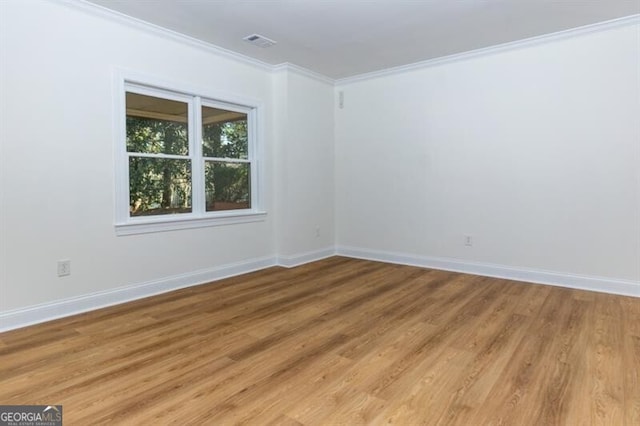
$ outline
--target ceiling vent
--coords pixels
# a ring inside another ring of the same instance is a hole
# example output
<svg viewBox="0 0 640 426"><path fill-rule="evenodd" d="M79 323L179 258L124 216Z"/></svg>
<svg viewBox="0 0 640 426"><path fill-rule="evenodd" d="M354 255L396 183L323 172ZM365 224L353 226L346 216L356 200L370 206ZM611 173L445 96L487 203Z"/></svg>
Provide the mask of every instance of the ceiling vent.
<svg viewBox="0 0 640 426"><path fill-rule="evenodd" d="M264 48L272 46L277 42L261 35L257 34L253 34L243 38L245 41L256 46Z"/></svg>

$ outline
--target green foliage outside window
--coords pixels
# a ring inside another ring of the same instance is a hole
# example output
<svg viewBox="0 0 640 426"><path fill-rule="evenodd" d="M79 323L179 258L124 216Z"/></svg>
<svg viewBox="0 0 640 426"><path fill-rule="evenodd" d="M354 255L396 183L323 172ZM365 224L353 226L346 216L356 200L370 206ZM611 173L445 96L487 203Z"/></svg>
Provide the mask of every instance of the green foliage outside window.
<svg viewBox="0 0 640 426"><path fill-rule="evenodd" d="M132 154L129 159L130 216L167 214L191 212L191 195L192 191L191 176L191 159L186 159L137 156L133 153L188 156L188 128L186 123L155 119L128 116L126 121L127 151ZM248 160L248 145L247 122L245 118L241 120L203 125L203 143L202 148L205 159L205 181L206 211L250 208L250 165L246 162L225 161L220 159Z"/></svg>
<svg viewBox="0 0 640 426"><path fill-rule="evenodd" d="M245 208L250 208L250 169L248 163L239 163L216 160L205 160L205 169L206 211ZM247 121L244 119L236 121L203 125L203 156L211 158L248 159L248 144Z"/></svg>

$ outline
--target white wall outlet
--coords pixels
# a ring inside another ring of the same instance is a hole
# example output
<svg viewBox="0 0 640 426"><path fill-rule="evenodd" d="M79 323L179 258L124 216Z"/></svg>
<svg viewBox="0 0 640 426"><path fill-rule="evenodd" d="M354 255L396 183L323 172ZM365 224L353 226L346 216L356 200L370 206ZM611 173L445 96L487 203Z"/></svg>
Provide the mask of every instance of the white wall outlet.
<svg viewBox="0 0 640 426"><path fill-rule="evenodd" d="M57 263L57 273L58 277L67 276L71 274L70 264L70 260L59 260Z"/></svg>
<svg viewBox="0 0 640 426"><path fill-rule="evenodd" d="M320 236L320 226L316 226L315 233L316 238L319 238Z"/></svg>
<svg viewBox="0 0 640 426"><path fill-rule="evenodd" d="M469 247L473 246L473 240L472 236L468 235L465 235L464 238L464 245Z"/></svg>

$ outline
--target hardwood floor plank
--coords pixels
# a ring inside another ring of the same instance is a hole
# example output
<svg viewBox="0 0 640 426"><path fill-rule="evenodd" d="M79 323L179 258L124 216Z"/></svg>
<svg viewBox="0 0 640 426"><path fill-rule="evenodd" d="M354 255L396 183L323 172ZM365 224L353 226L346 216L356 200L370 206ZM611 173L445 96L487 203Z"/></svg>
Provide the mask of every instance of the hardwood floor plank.
<svg viewBox="0 0 640 426"><path fill-rule="evenodd" d="M455 424L464 425L473 423L475 412L483 407L490 391L498 381L505 365L513 355L522 339L526 337L526 317L518 314L513 314L502 319L501 323L497 323L493 334L479 345L466 349L473 354L473 358L464 366L460 367L461 374L459 379L451 390L451 395L448 401L449 411L439 419L441 424Z"/></svg>
<svg viewBox="0 0 640 426"><path fill-rule="evenodd" d="M450 343L465 326L470 321L475 321L477 315L481 313L489 305L496 300L495 296L499 290L499 285L488 285L486 286L478 286L478 292L471 291L460 298L467 303L459 303L456 309L446 315L440 315L447 318L446 325L437 328L437 332L425 336L414 348L401 358L395 361L390 368L378 375L376 382L367 392L387 400L397 393L397 389L412 382L412 371L420 367L421 363L431 363L431 357L437 357Z"/></svg>
<svg viewBox="0 0 640 426"><path fill-rule="evenodd" d="M261 424L266 420L280 415L283 411L287 412L293 407L307 404L308 398L314 391L332 382L342 375L353 365L353 361L329 352L303 372L307 380L301 382L296 376L284 381L281 386L271 389L260 398L253 398L242 404L241 409L229 416L222 419L221 423Z"/></svg>
<svg viewBox="0 0 640 426"><path fill-rule="evenodd" d="M0 404L63 404L66 424L217 424L328 425L386 424L461 425L640 425L640 299L340 257L334 257L290 269L277 267L0 334Z"/></svg>
<svg viewBox="0 0 640 426"><path fill-rule="evenodd" d="M266 425L267 426L303 426L302 424L296 421L285 415L282 415L277 418L273 420L268 423L261 423Z"/></svg>
<svg viewBox="0 0 640 426"><path fill-rule="evenodd" d="M640 424L640 303L635 299L630 297L618 298L621 305L620 313L623 319L622 325L623 339L622 368L624 372L624 415L625 425L632 426ZM635 368L625 368L628 366L635 366Z"/></svg>
<svg viewBox="0 0 640 426"><path fill-rule="evenodd" d="M330 425L365 425L370 424L377 414L383 410L388 403L387 401L375 397L367 393L361 392L356 392L349 400L342 403L328 416L323 419L324 423Z"/></svg>
<svg viewBox="0 0 640 426"><path fill-rule="evenodd" d="M388 335L388 338L373 350L353 363L348 369L331 381L326 381L323 386L318 386L307 397L306 402L287 411L288 415L304 424L325 424L324 419L330 415L341 405L352 397L369 389L380 371L387 369L399 358L407 354L424 335L433 333L437 327L418 321L405 328L396 330Z"/></svg>
<svg viewBox="0 0 640 426"><path fill-rule="evenodd" d="M389 404L387 408L379 414L374 423L379 424L414 424L435 425L447 412L449 405L442 403L449 401L454 389L462 379L463 369L472 361L473 353L451 347L445 347L442 351L423 364L419 370L412 374L412 379L404 390L394 396L386 397Z"/></svg>
<svg viewBox="0 0 640 426"><path fill-rule="evenodd" d="M624 385L624 375L622 351L622 339L623 331L619 322L620 316L616 308L615 298L605 295L602 299L597 301L595 307L595 326L587 354L587 361L588 369L593 373L588 377L587 385L590 392L590 402L586 407L590 414L591 423L597 425L624 424L624 397L623 393ZM636 361L635 368L639 365Z"/></svg>
<svg viewBox="0 0 640 426"><path fill-rule="evenodd" d="M569 291L560 288L557 293L546 298L541 310L539 316L532 318L527 335L521 339L513 355L503 366L503 372L487 396L485 403L485 409L480 412L482 416L479 420L479 424L523 424L520 422L530 422L538 416L539 402L535 398L537 379L546 370L545 360L552 347L553 339L550 337L556 335L559 325L566 321L570 314L571 307L567 302L570 298Z"/></svg>
<svg viewBox="0 0 640 426"><path fill-rule="evenodd" d="M568 303L572 307L565 323L560 323L543 364L545 367L534 383L535 398L543 403L536 412L536 421L546 424L561 424L566 417L567 411L572 404L577 389L569 385L576 379L575 375L577 371L581 371L581 366L584 362L583 352L577 351L586 341L581 331L586 331L583 327L590 303L573 298Z"/></svg>
<svg viewBox="0 0 640 426"><path fill-rule="evenodd" d="M623 357L623 366L631 365L635 365L635 368L625 368L625 380L624 393L625 397L624 406L624 425L632 426L640 424L640 336L627 335L625 344L626 348Z"/></svg>
<svg viewBox="0 0 640 426"><path fill-rule="evenodd" d="M526 290L523 290L522 296L518 298L514 301L515 305L514 310L521 315L526 315L532 317L538 316L546 299L553 289L553 287L534 284L528 286L524 286Z"/></svg>

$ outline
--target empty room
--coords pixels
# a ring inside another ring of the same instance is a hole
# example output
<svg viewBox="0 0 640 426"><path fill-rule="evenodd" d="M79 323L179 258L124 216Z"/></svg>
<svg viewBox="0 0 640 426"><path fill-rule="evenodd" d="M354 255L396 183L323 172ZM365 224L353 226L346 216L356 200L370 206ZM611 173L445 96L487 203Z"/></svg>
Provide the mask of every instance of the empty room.
<svg viewBox="0 0 640 426"><path fill-rule="evenodd" d="M576 425L635 426L640 425L640 0L393 0L0 0L0 424L246 425Z"/></svg>

